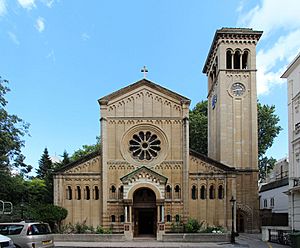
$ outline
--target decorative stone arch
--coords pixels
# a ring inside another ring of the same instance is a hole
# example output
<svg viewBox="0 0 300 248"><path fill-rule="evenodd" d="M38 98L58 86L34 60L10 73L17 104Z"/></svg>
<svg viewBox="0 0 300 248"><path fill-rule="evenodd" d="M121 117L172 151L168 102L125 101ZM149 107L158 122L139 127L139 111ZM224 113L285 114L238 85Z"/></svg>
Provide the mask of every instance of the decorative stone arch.
<svg viewBox="0 0 300 248"><path fill-rule="evenodd" d="M243 204L237 203L236 220L236 228L238 232L248 232L252 230L253 222L253 213L252 208L247 205Z"/></svg>
<svg viewBox="0 0 300 248"><path fill-rule="evenodd" d="M125 197L127 199L132 199L133 201L133 195L135 191L142 188L146 188L150 189L155 193L156 199L160 199L164 198L162 197L163 195L160 189L155 185L151 183L145 182L141 183L138 183L129 188L129 189Z"/></svg>

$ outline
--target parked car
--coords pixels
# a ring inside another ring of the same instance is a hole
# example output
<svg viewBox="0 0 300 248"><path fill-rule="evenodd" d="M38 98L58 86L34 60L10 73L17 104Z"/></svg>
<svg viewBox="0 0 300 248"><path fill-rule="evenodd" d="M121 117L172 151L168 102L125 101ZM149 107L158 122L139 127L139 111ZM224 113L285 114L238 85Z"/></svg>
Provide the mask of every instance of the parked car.
<svg viewBox="0 0 300 248"><path fill-rule="evenodd" d="M14 246L12 239L11 241L11 238L5 236L0 234L0 247L3 248L1 247L6 248L15 248L15 244Z"/></svg>
<svg viewBox="0 0 300 248"><path fill-rule="evenodd" d="M27 222L23 221L18 223L0 223L0 234L5 235L11 238L16 248L50 248L54 247L53 235L51 233L51 229L47 223L37 222Z"/></svg>

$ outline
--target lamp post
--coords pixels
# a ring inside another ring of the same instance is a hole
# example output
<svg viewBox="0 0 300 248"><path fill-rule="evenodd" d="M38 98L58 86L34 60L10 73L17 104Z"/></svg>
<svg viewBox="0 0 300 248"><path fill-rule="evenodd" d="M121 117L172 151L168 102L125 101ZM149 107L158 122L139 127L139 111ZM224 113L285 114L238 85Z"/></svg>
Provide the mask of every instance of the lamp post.
<svg viewBox="0 0 300 248"><path fill-rule="evenodd" d="M234 224L234 206L236 201L232 195L232 199L231 197L230 201L232 208L232 223L231 238L231 243L235 243L235 239Z"/></svg>

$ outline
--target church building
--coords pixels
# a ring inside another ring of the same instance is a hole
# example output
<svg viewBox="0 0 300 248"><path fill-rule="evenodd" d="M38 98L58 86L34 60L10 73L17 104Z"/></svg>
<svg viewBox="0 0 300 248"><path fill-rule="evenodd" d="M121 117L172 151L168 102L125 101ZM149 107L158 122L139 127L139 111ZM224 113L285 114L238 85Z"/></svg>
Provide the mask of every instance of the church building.
<svg viewBox="0 0 300 248"><path fill-rule="evenodd" d="M54 176L54 203L67 209L68 213L65 224L85 223L95 227L99 225L116 233L123 233L127 239L144 234L156 236L158 240L166 232L170 232L182 227L191 217L208 226L221 226L227 230L231 230L233 217L235 230L242 232L254 232L259 230L258 168L256 70L256 45L263 32L245 28L223 28L216 31L203 70L208 79L208 157L189 149L189 114L190 100L145 78L99 99L101 135L101 149L61 168ZM232 217L232 203L234 208Z"/></svg>

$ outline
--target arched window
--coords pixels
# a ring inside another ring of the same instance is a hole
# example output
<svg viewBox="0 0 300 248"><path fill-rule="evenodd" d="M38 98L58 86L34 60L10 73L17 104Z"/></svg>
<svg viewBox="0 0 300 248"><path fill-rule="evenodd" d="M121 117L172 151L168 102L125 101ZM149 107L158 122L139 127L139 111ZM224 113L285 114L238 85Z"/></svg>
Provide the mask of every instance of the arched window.
<svg viewBox="0 0 300 248"><path fill-rule="evenodd" d="M77 195L77 200L81 200L81 190L80 186L78 186L76 187Z"/></svg>
<svg viewBox="0 0 300 248"><path fill-rule="evenodd" d="M197 199L197 187L194 185L193 184L191 191L191 197L193 200Z"/></svg>
<svg viewBox="0 0 300 248"><path fill-rule="evenodd" d="M85 198L86 200L90 200L90 190L89 186L86 186L85 189Z"/></svg>
<svg viewBox="0 0 300 248"><path fill-rule="evenodd" d="M172 186L168 185L166 187L166 197L165 195L166 199L171 199L172 197L172 192L171 187Z"/></svg>
<svg viewBox="0 0 300 248"><path fill-rule="evenodd" d="M206 199L206 189L204 185L202 185L200 191L200 199Z"/></svg>
<svg viewBox="0 0 300 248"><path fill-rule="evenodd" d="M209 189L209 198L211 199L215 199L215 190L214 185L211 185Z"/></svg>
<svg viewBox="0 0 300 248"><path fill-rule="evenodd" d="M114 222L112 223L116 222L116 218L115 215L111 215L111 222Z"/></svg>
<svg viewBox="0 0 300 248"><path fill-rule="evenodd" d="M171 222L171 215L168 214L167 217L167 222Z"/></svg>
<svg viewBox="0 0 300 248"><path fill-rule="evenodd" d="M94 198L95 200L99 200L99 190L98 186L95 186L94 189Z"/></svg>
<svg viewBox="0 0 300 248"><path fill-rule="evenodd" d="M178 222L180 221L180 216L177 214L175 217L175 221Z"/></svg>
<svg viewBox="0 0 300 248"><path fill-rule="evenodd" d="M124 189L123 185L119 187L119 199L123 199L123 195Z"/></svg>
<svg viewBox="0 0 300 248"><path fill-rule="evenodd" d="M218 190L218 199L223 199L224 197L224 190L222 185L219 185Z"/></svg>
<svg viewBox="0 0 300 248"><path fill-rule="evenodd" d="M226 55L226 69L232 69L232 52L229 50L227 50Z"/></svg>
<svg viewBox="0 0 300 248"><path fill-rule="evenodd" d="M68 186L66 192L66 197L68 200L72 200L72 190L71 186Z"/></svg>
<svg viewBox="0 0 300 248"><path fill-rule="evenodd" d="M244 51L243 55L242 56L242 69L249 69L248 62L248 56L249 58L248 53L248 51Z"/></svg>
<svg viewBox="0 0 300 248"><path fill-rule="evenodd" d="M181 193L180 186L178 185L176 185L174 189L175 191L175 197L176 199L180 199L181 197Z"/></svg>
<svg viewBox="0 0 300 248"><path fill-rule="evenodd" d="M112 199L116 199L116 188L113 184L110 189L110 198Z"/></svg>
<svg viewBox="0 0 300 248"><path fill-rule="evenodd" d="M120 215L120 222L125 222L125 216L124 215Z"/></svg>
<svg viewBox="0 0 300 248"><path fill-rule="evenodd" d="M240 58L241 56L240 51L236 51L234 54L234 69L240 69L241 68L240 63Z"/></svg>

